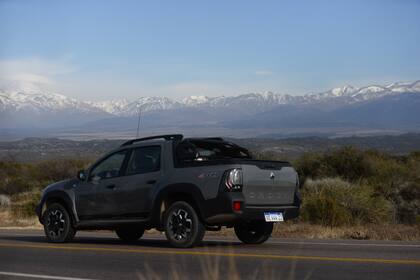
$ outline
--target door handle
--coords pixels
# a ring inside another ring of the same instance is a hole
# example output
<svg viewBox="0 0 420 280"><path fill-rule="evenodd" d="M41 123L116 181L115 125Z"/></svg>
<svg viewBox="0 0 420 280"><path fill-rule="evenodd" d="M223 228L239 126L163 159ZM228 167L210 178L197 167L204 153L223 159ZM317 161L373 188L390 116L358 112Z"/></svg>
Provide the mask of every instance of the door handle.
<svg viewBox="0 0 420 280"><path fill-rule="evenodd" d="M106 186L106 188L114 190L116 187L113 183L112 185L110 185Z"/></svg>
<svg viewBox="0 0 420 280"><path fill-rule="evenodd" d="M154 184L158 181L154 179L152 180L150 180L146 181L146 184Z"/></svg>

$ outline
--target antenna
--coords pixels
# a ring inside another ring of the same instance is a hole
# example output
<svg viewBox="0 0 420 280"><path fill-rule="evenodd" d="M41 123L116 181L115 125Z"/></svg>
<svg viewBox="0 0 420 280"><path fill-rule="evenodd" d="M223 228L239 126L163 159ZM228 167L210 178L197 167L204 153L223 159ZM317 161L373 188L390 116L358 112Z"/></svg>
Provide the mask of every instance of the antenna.
<svg viewBox="0 0 420 280"><path fill-rule="evenodd" d="M137 127L136 138L140 137L139 136L140 121L141 119L141 107L139 103L136 104L138 105L136 105L138 109L138 122Z"/></svg>

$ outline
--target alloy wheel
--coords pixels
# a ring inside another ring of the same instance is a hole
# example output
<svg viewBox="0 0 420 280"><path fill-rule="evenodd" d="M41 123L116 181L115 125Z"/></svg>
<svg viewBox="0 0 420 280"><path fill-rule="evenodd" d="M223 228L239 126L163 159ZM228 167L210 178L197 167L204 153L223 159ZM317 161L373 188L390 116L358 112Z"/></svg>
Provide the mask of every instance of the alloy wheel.
<svg viewBox="0 0 420 280"><path fill-rule="evenodd" d="M186 240L190 236L192 229L192 219L189 217L188 212L183 209L179 209L175 211L174 211L171 216L169 220L169 226L170 232L174 239L179 241L182 240Z"/></svg>
<svg viewBox="0 0 420 280"><path fill-rule="evenodd" d="M64 215L60 210L56 209L49 212L47 218L47 228L50 235L53 239L60 238L63 233L64 233L66 224L64 217Z"/></svg>

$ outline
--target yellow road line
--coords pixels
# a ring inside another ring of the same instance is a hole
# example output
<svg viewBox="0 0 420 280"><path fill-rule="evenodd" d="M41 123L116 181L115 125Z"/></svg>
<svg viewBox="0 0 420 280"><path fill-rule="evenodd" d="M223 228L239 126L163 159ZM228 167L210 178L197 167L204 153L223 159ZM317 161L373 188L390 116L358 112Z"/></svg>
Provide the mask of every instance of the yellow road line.
<svg viewBox="0 0 420 280"><path fill-rule="evenodd" d="M111 248L91 247L66 246L60 245L36 245L30 244L8 243L0 243L0 247L21 248L51 249L60 250L83 251L98 251L107 252L130 253L156 254L177 255L211 256L235 257L252 258L288 260L312 260L321 261L344 262L370 263L391 264L401 264L420 265L420 260L406 259L388 259L366 258L331 257L315 256L302 256L266 254L241 253L219 252L191 251L179 249L178 250L138 249Z"/></svg>

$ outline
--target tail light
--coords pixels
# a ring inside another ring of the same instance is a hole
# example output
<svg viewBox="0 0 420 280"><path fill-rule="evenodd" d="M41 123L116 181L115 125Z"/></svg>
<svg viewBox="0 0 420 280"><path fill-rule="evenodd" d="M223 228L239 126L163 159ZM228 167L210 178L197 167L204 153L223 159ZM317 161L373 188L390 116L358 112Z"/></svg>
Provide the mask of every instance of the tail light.
<svg viewBox="0 0 420 280"><path fill-rule="evenodd" d="M233 210L237 212L241 211L242 209L242 202L240 201L234 201L232 205Z"/></svg>
<svg viewBox="0 0 420 280"><path fill-rule="evenodd" d="M243 176L242 169L240 168L237 168L229 170L225 173L224 180L224 185L226 190L229 191L242 191L243 183Z"/></svg>

